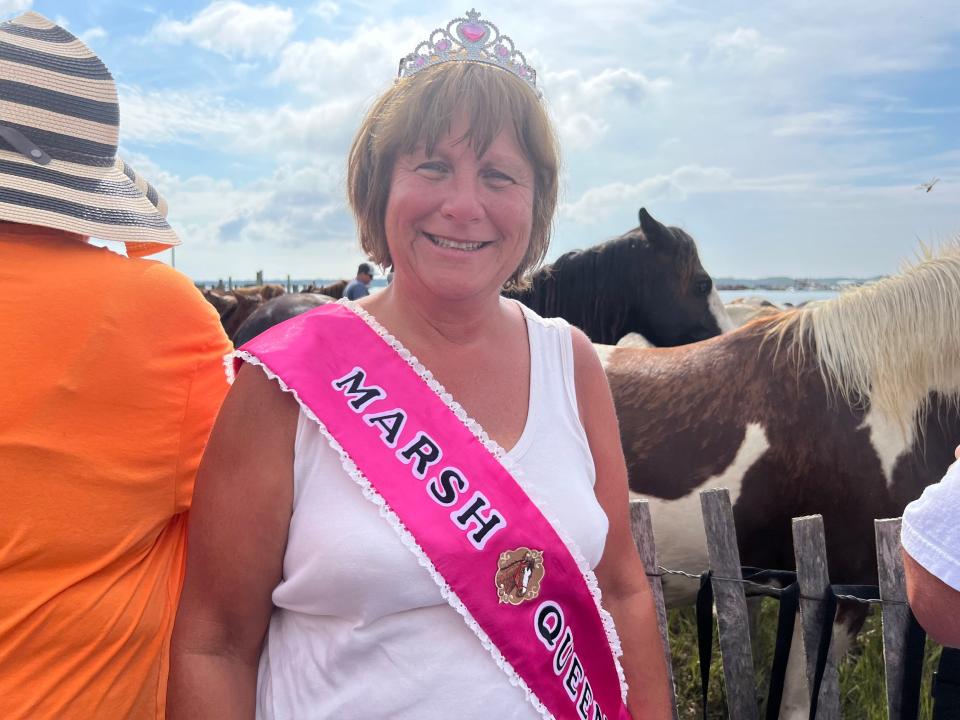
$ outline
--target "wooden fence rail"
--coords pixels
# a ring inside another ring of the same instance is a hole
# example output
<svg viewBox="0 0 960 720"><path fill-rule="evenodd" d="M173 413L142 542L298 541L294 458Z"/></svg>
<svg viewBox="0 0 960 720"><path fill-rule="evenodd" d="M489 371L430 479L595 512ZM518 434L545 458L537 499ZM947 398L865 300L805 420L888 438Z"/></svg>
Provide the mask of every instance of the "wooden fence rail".
<svg viewBox="0 0 960 720"><path fill-rule="evenodd" d="M813 683L820 632L824 622L832 622L832 618L827 618L823 601L814 599L824 597L830 584L823 521L820 515L793 518L793 534L796 569L801 592L800 608L806 669L807 687L812 687ZM824 720L837 720L841 717L838 664L839 659L835 653L830 653L824 673L819 694L818 717Z"/></svg>
<svg viewBox="0 0 960 720"><path fill-rule="evenodd" d="M889 720L909 720L901 717L901 708L906 698L902 697L905 668L904 658L906 638L911 619L911 614L907 603L904 572L900 550L901 519L875 520L875 527L879 577L880 596L883 601L882 614L884 657Z"/></svg>
<svg viewBox="0 0 960 720"><path fill-rule="evenodd" d="M727 489L701 491L700 498L710 564L713 575L712 582L728 706L731 717L746 720L758 720L759 714L756 698L754 665L746 598L742 585L730 580L741 580L741 567L731 502Z"/></svg>
<svg viewBox="0 0 960 720"><path fill-rule="evenodd" d="M659 574L659 565L656 554L652 522L647 501L631 502L630 517L632 533L649 580L654 599L660 633L664 649L669 681L673 692L673 720L679 720L674 680L671 662L671 655L667 619L661 581Z"/></svg>
<svg viewBox="0 0 960 720"><path fill-rule="evenodd" d="M726 488L701 491L700 496L710 565L729 717L735 720L756 720L759 716L750 630L744 586L736 581L742 578L731 502ZM875 521L883 628L884 658L889 720L915 720L901 715L903 704L905 641L912 616L906 603L905 581L900 550L900 518ZM812 686L821 627L834 619L826 617L825 598L830 585L824 529L821 515L794 518L792 528L797 575L800 591L800 618L808 688ZM631 528L650 580L669 668L670 651L661 580L649 509L646 501L634 499L631 503ZM841 713L838 665L841 658L831 651L821 683L817 717L821 720L839 720ZM673 717L679 717L674 698Z"/></svg>

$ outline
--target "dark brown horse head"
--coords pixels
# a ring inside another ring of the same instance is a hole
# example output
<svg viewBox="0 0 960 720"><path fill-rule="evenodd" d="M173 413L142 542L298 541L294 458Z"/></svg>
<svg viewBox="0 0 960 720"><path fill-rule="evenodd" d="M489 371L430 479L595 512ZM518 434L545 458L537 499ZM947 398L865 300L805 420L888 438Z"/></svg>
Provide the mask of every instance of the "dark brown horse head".
<svg viewBox="0 0 960 720"><path fill-rule="evenodd" d="M594 343L613 344L630 332L640 333L655 346L668 346L685 344L718 335L734 328L713 286L712 280L701 265L694 240L682 230L665 226L654 219L645 209L640 209L640 225L621 236L585 250L569 252L534 274L528 288L506 292L546 317L562 317L585 332Z"/></svg>
<svg viewBox="0 0 960 720"><path fill-rule="evenodd" d="M626 269L629 285L639 293L628 301L630 308L627 323L656 346L675 346L700 341L734 328L723 307L710 276L702 266L694 240L682 229L664 225L651 216L644 207L639 212L640 225L613 242L625 244L629 249L628 255L633 258Z"/></svg>

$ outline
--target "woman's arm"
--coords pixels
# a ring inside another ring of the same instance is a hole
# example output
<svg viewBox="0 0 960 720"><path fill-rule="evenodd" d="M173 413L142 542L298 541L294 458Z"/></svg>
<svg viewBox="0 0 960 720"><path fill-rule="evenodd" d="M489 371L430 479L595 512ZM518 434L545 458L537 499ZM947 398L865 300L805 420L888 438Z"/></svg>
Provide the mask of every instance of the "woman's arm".
<svg viewBox="0 0 960 720"><path fill-rule="evenodd" d="M628 707L634 719L666 719L672 718L671 695L662 642L650 587L630 530L627 474L613 401L607 380L595 350L587 337L573 327L573 342L577 397L582 421L585 428L596 468L595 493L609 520L609 529L603 556L595 571L601 588L604 607L613 615L623 650L622 663L629 687Z"/></svg>
<svg viewBox="0 0 960 720"><path fill-rule="evenodd" d="M280 580L292 504L293 452L298 410L295 401L257 367L244 366L226 399L214 427L200 467L190 515L186 577L172 638L167 713L169 720L212 717L254 719L255 713L257 669L261 646L272 611L271 592Z"/></svg>
<svg viewBox="0 0 960 720"><path fill-rule="evenodd" d="M960 593L929 572L906 552L902 550L908 599L910 607L922 627L936 642L948 647L960 648Z"/></svg>
<svg viewBox="0 0 960 720"><path fill-rule="evenodd" d="M911 556L906 550L902 548L907 594L910 607L918 621L932 638L942 645L949 647L960 647L960 592L931 573ZM955 457L960 461L960 445L955 449ZM947 477L940 482L949 482Z"/></svg>

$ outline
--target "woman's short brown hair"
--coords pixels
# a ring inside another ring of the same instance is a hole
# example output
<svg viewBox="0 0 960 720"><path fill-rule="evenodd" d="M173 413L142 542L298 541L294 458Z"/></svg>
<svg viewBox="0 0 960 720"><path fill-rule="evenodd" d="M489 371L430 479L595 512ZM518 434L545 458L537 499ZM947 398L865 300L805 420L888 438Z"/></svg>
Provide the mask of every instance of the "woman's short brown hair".
<svg viewBox="0 0 960 720"><path fill-rule="evenodd" d="M535 91L508 71L479 63L447 62L423 70L395 84L377 100L364 119L351 146L348 164L348 198L357 222L361 249L383 267L393 264L385 237L384 221L394 166L398 155L412 152L422 142L430 154L449 129L456 113L467 113L470 128L465 138L479 157L483 154L506 123L511 122L520 147L534 171L535 182L531 237L527 252L507 284L518 284L542 261L548 246L558 191L559 151L553 127Z"/></svg>

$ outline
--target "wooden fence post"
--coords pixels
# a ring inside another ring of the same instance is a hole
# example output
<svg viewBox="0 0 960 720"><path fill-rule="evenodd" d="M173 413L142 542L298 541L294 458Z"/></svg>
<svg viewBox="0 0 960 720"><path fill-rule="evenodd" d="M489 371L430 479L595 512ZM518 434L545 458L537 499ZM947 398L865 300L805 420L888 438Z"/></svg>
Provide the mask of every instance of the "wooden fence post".
<svg viewBox="0 0 960 720"><path fill-rule="evenodd" d="M874 520L875 528L880 595L882 602L883 648L889 720L915 720L901 715L905 661L906 641L911 615L907 602L904 571L900 549L901 518Z"/></svg>
<svg viewBox="0 0 960 720"><path fill-rule="evenodd" d="M823 521L821 514L792 519L794 551L797 575L801 593L800 606L806 662L806 671L808 694L813 686L820 631L824 622L833 623L833 618L826 618L823 597L830 583L826 551ZM820 688L817 718L821 720L838 720L841 716L839 682L836 653L830 652Z"/></svg>
<svg viewBox="0 0 960 720"><path fill-rule="evenodd" d="M744 585L734 581L742 578L732 507L727 488L701 491L700 496L710 564L713 575L713 587L719 632L719 637L729 714L734 720L756 720L759 716L755 685L755 678Z"/></svg>
<svg viewBox="0 0 960 720"><path fill-rule="evenodd" d="M676 697L676 690L673 674L667 621L661 581L656 553L654 536L648 501L637 499L630 502L630 516L631 530L648 578L654 601L659 629L664 650L671 693L673 720L679 719Z"/></svg>

